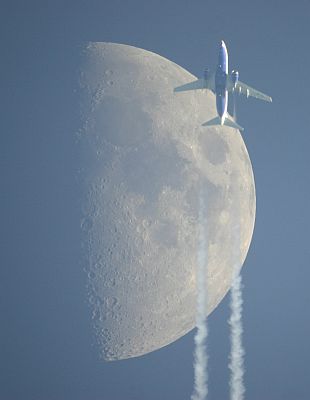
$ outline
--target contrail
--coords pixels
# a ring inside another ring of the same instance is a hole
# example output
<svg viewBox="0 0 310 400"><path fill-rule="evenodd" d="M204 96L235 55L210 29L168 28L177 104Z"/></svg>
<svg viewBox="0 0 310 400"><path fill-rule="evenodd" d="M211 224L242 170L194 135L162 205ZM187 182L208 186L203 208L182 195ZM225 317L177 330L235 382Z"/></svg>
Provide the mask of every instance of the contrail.
<svg viewBox="0 0 310 400"><path fill-rule="evenodd" d="M242 281L240 273L241 262L240 251L240 227L238 226L234 236L238 240L233 240L234 249L232 279L230 303L231 314L228 322L231 330L230 334L231 346L229 368L231 372L230 379L230 400L243 400L245 391L244 380L243 382L244 372L244 358L245 352L242 343L242 335L243 331L242 320L242 306L243 302L242 297Z"/></svg>
<svg viewBox="0 0 310 400"><path fill-rule="evenodd" d="M204 218L205 214L203 197L200 194L199 224L200 228L197 267L196 279L197 301L197 309L196 322L197 330L194 341L195 341L194 362L194 389L191 398L193 400L202 400L206 399L208 392L208 374L207 370L208 360L206 344L206 341L208 333L206 315L207 317L207 290L206 286L207 256L207 242L205 224Z"/></svg>

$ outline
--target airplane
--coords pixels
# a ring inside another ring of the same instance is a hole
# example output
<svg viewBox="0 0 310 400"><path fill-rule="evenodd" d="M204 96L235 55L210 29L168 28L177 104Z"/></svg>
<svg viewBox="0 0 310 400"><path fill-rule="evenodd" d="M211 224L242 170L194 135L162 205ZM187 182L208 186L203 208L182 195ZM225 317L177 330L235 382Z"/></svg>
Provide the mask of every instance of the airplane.
<svg viewBox="0 0 310 400"><path fill-rule="evenodd" d="M174 92L180 92L201 89L210 89L216 96L217 117L203 124L203 126L222 125L228 126L242 131L244 129L231 118L227 111L228 103L228 93L236 94L244 94L247 98L251 96L264 101L272 102L272 98L247 85L239 81L239 73L237 70L233 70L229 75L228 70L228 51L225 43L222 39L220 45L217 68L215 72L211 72L206 67L203 77L195 81L179 86L174 89Z"/></svg>

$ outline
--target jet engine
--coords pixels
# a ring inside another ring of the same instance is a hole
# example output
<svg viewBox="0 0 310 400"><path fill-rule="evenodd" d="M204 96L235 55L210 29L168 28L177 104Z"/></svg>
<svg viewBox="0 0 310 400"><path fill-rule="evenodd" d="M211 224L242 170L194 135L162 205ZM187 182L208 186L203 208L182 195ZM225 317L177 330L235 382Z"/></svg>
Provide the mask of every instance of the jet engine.
<svg viewBox="0 0 310 400"><path fill-rule="evenodd" d="M207 68L205 68L203 76L206 81L208 80L210 74L210 70Z"/></svg>
<svg viewBox="0 0 310 400"><path fill-rule="evenodd" d="M235 89L239 79L239 72L237 70L233 70L231 73L231 78L233 86L234 90Z"/></svg>

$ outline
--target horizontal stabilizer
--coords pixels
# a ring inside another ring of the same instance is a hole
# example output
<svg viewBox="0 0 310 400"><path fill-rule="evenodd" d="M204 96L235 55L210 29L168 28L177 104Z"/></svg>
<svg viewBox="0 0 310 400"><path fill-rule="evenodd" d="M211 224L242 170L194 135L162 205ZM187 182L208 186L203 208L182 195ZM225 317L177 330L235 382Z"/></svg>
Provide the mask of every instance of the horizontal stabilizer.
<svg viewBox="0 0 310 400"><path fill-rule="evenodd" d="M221 125L221 122L219 117L217 117L213 119L206 122L201 125L203 126L208 126Z"/></svg>
<svg viewBox="0 0 310 400"><path fill-rule="evenodd" d="M223 125L237 129L241 131L242 131L245 129L242 127L234 121L227 118L225 118ZM202 126L209 126L222 125L219 117L217 117L213 119L202 124Z"/></svg>

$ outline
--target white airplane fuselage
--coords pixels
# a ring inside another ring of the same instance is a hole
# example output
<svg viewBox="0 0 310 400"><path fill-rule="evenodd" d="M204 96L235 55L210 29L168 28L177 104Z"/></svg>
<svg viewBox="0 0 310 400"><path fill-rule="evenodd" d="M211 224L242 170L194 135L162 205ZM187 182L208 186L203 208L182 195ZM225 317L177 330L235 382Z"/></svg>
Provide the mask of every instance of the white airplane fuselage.
<svg viewBox="0 0 310 400"><path fill-rule="evenodd" d="M224 41L221 41L218 59L218 62L215 74L215 84L216 104L217 112L220 120L220 124L224 125L225 120L227 111L228 103L227 76L228 78L228 52Z"/></svg>

